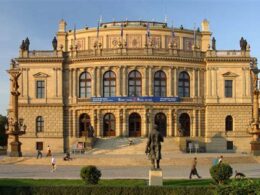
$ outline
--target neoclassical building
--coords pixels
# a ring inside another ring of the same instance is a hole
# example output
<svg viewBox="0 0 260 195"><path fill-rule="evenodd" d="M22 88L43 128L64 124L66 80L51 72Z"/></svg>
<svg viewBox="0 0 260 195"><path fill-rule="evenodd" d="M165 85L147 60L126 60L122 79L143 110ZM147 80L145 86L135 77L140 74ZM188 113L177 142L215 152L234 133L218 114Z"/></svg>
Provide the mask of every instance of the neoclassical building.
<svg viewBox="0 0 260 195"><path fill-rule="evenodd" d="M61 152L69 150L76 143L84 140L83 132L89 122L93 125L96 137L105 137L118 136L131 137L146 136L154 124L158 124L160 130L165 137L173 137L182 150L186 148L188 142L198 143L206 152L249 152L251 136L247 133L252 119L252 94L251 67L256 65L254 59L250 55L249 47L241 44L241 50L216 50L216 40L212 39L209 24L207 20L202 21L201 29L192 30L181 27L177 28L168 27L167 23L143 21L125 21L102 23L96 28L89 28L66 30L66 23L63 19L59 24L58 32L53 42L53 50L46 51L38 50L30 50L28 40L22 43L19 56L16 60L19 65L11 68L19 68L21 72L19 80L20 91L19 104L19 115L27 126L26 133L21 136L22 148L23 153L35 152L36 149L46 149L49 144L54 152ZM10 116L12 113L12 105L10 105Z"/></svg>

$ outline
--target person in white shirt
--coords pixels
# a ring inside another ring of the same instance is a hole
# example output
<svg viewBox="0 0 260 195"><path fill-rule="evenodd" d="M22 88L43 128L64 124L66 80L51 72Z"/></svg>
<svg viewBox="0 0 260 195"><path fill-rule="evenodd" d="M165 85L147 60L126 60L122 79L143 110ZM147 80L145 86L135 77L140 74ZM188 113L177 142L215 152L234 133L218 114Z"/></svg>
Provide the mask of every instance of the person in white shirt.
<svg viewBox="0 0 260 195"><path fill-rule="evenodd" d="M56 169L56 160L53 155L51 159L52 168L51 172L54 172Z"/></svg>

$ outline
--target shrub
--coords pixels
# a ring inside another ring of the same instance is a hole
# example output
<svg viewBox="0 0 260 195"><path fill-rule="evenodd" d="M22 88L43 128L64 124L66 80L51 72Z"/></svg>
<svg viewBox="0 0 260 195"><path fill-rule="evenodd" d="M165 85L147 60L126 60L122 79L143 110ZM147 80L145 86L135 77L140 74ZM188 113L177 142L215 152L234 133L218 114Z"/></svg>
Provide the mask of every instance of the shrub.
<svg viewBox="0 0 260 195"><path fill-rule="evenodd" d="M260 194L260 182L255 180L249 179L244 179L242 180L234 180L227 185L219 185L217 188L217 193L221 195L237 195L256 194Z"/></svg>
<svg viewBox="0 0 260 195"><path fill-rule="evenodd" d="M83 180L84 180L86 184L98 184L99 180L101 176L101 172L100 170L96 168L96 166L91 165L89 166L83 167L81 170L80 175L82 179Z"/></svg>
<svg viewBox="0 0 260 195"><path fill-rule="evenodd" d="M229 180L230 176L231 177L233 173L232 167L228 164L221 163L221 164L214 165L210 168L210 172L211 176L218 184L222 184Z"/></svg>

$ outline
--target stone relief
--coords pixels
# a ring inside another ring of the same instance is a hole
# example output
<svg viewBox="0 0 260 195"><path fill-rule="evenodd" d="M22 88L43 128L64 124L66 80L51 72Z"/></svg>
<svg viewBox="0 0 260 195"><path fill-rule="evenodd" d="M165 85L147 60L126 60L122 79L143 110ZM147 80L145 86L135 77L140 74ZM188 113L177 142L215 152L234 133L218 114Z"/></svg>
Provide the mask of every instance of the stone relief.
<svg viewBox="0 0 260 195"><path fill-rule="evenodd" d="M179 49L180 49L180 37L179 36L175 36L173 39L173 44L175 45L176 43L176 48ZM172 36L166 36L166 40L165 38L166 43L165 44L166 48L170 48L169 47L172 42Z"/></svg>
<svg viewBox="0 0 260 195"><path fill-rule="evenodd" d="M192 47L194 43L194 39L193 38L189 38L185 37L183 39L183 50L190 51L192 51Z"/></svg>
<svg viewBox="0 0 260 195"><path fill-rule="evenodd" d="M141 35L129 35L128 34L127 39L128 48L141 48L142 46L142 39Z"/></svg>
<svg viewBox="0 0 260 195"><path fill-rule="evenodd" d="M98 41L98 43L101 43L102 46L103 42L103 37L99 36L98 40L97 41L97 37L95 36L93 37L88 37L88 49L94 49L94 44Z"/></svg>

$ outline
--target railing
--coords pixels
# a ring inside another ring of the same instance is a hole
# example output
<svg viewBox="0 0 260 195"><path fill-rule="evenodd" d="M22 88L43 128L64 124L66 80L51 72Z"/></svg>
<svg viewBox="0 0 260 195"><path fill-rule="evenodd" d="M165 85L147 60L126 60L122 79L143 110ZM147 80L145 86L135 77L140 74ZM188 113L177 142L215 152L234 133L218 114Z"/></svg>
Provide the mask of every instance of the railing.
<svg viewBox="0 0 260 195"><path fill-rule="evenodd" d="M203 58L205 55L205 53L200 51L187 51L175 49L166 49L146 48L112 48L108 49L96 49L90 50L78 51L74 52L73 57L83 57L104 56L158 56L173 57L177 57L198 58Z"/></svg>
<svg viewBox="0 0 260 195"><path fill-rule="evenodd" d="M58 57L58 52L56 51L38 51L32 50L34 51L29 51L29 57Z"/></svg>
<svg viewBox="0 0 260 195"><path fill-rule="evenodd" d="M206 56L209 57L250 57L250 52L248 49L247 51L237 50L210 50L211 51L207 51Z"/></svg>

